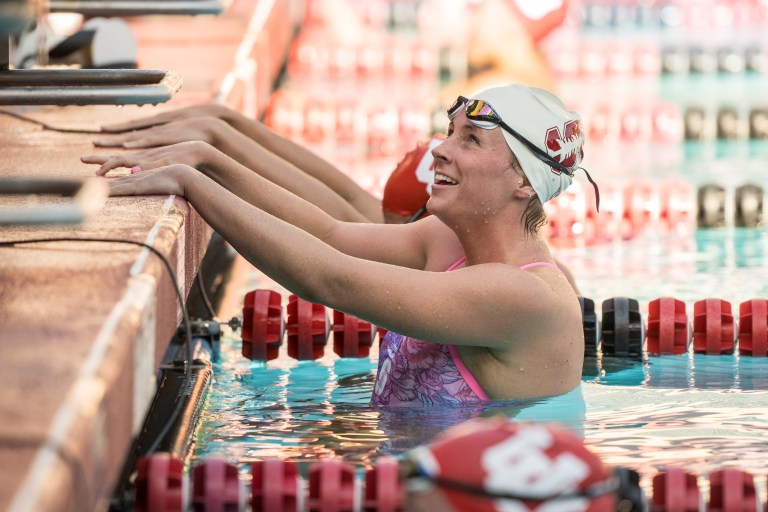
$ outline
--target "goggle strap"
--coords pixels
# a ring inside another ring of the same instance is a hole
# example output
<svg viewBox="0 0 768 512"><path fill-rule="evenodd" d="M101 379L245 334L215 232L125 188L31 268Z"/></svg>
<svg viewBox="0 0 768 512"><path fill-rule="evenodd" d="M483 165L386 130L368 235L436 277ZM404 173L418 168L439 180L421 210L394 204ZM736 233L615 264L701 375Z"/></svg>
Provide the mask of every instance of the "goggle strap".
<svg viewBox="0 0 768 512"><path fill-rule="evenodd" d="M405 221L406 224L414 222L420 218L427 210L427 205L425 204L420 208Z"/></svg>
<svg viewBox="0 0 768 512"><path fill-rule="evenodd" d="M599 189L596 183L591 177L587 170L582 167L577 168L581 170L586 174L588 180L592 185L595 191L596 201L596 209L599 214L599 208L600 200Z"/></svg>
<svg viewBox="0 0 768 512"><path fill-rule="evenodd" d="M529 502L534 501L543 501L547 502L580 499L594 499L612 493L623 494L622 484L627 485L622 479L616 476L611 476L605 481L594 484L589 488L560 494L546 495L531 495L490 491L481 487L438 476L433 476L421 471L419 475L414 477L427 480L438 486L481 497Z"/></svg>

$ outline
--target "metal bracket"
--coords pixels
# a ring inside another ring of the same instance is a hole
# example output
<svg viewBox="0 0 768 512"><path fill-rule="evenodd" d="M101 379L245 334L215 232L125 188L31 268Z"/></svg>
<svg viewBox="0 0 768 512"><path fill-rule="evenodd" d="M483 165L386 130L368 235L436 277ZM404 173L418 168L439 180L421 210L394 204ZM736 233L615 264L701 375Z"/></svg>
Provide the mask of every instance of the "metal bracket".
<svg viewBox="0 0 768 512"><path fill-rule="evenodd" d="M29 70L10 70L0 71L0 105L63 105L130 104L155 104L167 101L181 88L181 76L172 71L111 69L107 70L67 69L31 69Z"/></svg>
<svg viewBox="0 0 768 512"><path fill-rule="evenodd" d="M39 179L0 179L0 213L0 225L39 224L70 224L79 223L102 208L108 195L106 180L93 178L85 180ZM27 196L17 201L2 200L2 195L13 196ZM55 195L62 196L66 199L52 198L46 202L42 195Z"/></svg>
<svg viewBox="0 0 768 512"><path fill-rule="evenodd" d="M224 2L217 0L88 0L49 0L49 12L72 12L92 16L130 16L156 14L176 15L219 14L225 10Z"/></svg>

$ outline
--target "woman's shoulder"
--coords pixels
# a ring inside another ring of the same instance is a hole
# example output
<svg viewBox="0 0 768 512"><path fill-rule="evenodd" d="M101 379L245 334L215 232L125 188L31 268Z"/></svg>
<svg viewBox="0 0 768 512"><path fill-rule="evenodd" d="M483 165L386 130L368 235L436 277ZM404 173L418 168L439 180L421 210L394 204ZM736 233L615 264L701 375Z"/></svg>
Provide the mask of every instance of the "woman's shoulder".
<svg viewBox="0 0 768 512"><path fill-rule="evenodd" d="M465 256L464 250L459 240L453 231L437 218L429 217L418 222L423 222L426 256L426 263L425 270L438 272L447 270L451 267L458 261Z"/></svg>

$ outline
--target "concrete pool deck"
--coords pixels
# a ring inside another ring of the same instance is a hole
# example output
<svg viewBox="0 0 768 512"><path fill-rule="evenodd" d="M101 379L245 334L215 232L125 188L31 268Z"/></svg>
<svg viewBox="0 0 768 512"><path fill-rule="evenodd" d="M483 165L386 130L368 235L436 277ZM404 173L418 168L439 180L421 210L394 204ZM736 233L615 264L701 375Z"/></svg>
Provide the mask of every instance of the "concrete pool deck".
<svg viewBox="0 0 768 512"><path fill-rule="evenodd" d="M0 397L0 510L29 511L79 511L105 509L133 440L153 396L156 370L180 321L181 311L170 276L159 257L136 244L80 242L43 243L0 247L0 351L6 383ZM160 111L220 99L233 108L263 110L294 31L291 23L299 2L259 2L234 0L221 17L154 16L129 20L139 43L139 68L173 70L183 75L182 90L169 103L158 106L13 107L9 109L58 127L97 130L101 124L150 115ZM0 229L0 242L58 237L120 239L148 243L168 258L184 296L189 292L212 232L185 200L171 196L109 198L100 212L78 225L11 225ZM80 155L97 152L91 142L93 135L55 132L0 114L0 178L54 178L83 179L92 177L95 166L80 163ZM0 196L0 209L21 204L18 197ZM260 63L245 78L239 68L243 61ZM40 202L61 200L41 197Z"/></svg>

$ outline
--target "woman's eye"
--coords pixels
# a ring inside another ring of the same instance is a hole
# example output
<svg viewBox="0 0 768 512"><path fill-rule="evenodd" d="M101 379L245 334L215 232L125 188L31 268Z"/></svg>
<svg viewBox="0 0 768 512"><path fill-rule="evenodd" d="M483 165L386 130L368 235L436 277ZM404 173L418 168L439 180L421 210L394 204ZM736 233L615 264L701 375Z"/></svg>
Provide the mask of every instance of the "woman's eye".
<svg viewBox="0 0 768 512"><path fill-rule="evenodd" d="M479 143L479 139L474 135L469 135L468 138L469 141L473 143Z"/></svg>

